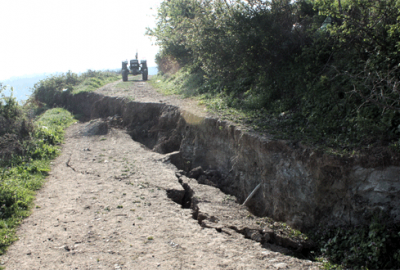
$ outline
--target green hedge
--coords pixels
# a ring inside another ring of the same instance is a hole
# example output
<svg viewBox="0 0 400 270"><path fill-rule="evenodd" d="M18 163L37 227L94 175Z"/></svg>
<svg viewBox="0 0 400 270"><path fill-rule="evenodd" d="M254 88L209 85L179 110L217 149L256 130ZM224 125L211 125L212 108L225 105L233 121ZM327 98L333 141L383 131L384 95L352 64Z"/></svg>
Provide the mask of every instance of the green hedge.
<svg viewBox="0 0 400 270"><path fill-rule="evenodd" d="M228 108L245 111L252 115L260 115L258 126L271 126L271 117L277 120L278 129L285 129L301 140L347 149L369 148L373 146L390 146L396 151L400 151L400 23L400 0L322 0L310 1L306 0L292 1L287 0L269 1L230 1L216 0L210 1L172 0L163 2L159 8L156 27L147 31L148 35L155 37L161 49L157 59L161 72L170 78L177 66L184 69L183 73L189 73L180 85L188 84L189 94L221 98ZM197 90L189 89L193 82L199 85ZM282 114L287 116L283 118L275 117Z"/></svg>

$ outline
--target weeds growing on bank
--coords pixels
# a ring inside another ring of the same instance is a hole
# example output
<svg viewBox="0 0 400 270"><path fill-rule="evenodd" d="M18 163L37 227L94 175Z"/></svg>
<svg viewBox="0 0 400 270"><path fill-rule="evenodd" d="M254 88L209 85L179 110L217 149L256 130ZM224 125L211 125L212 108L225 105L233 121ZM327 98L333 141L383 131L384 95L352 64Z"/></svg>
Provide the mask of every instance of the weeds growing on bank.
<svg viewBox="0 0 400 270"><path fill-rule="evenodd" d="M114 72L106 72L90 71L86 71L88 72L82 74L80 77L82 77L82 82L81 82L74 88L72 93L76 94L80 92L90 92L95 90L109 83L116 81L120 79L120 74L118 74Z"/></svg>
<svg viewBox="0 0 400 270"><path fill-rule="evenodd" d="M67 111L63 109L57 108L49 110L44 113L34 121L27 116L30 109L22 108L13 97L6 97L2 96L0 100L0 124L1 128L0 135L0 255L4 254L8 246L17 239L15 232L17 227L25 216L29 215L35 195L35 191L41 187L46 176L50 168L50 161L58 155L59 151L59 146L63 141L65 128L75 121L72 115Z"/></svg>
<svg viewBox="0 0 400 270"><path fill-rule="evenodd" d="M255 130L266 130L280 138L301 141L334 153L350 155L353 150L387 147L400 154L400 93L399 89L400 57L398 50L400 28L398 21L400 14L400 0L353 0L339 1L327 0L269 1L205 1L171 0L162 3L159 8L155 27L147 31L148 35L155 38L161 50L155 59L161 72L169 76L162 82L170 93L200 96L209 107L234 120L240 118Z"/></svg>
<svg viewBox="0 0 400 270"><path fill-rule="evenodd" d="M88 70L88 71L80 75L71 72L47 78L38 82L34 87L32 97L34 100L42 102L49 106L56 104L61 104L68 94L76 94L82 92L88 92L93 91L104 85L120 79L119 74L112 72L105 72Z"/></svg>
<svg viewBox="0 0 400 270"><path fill-rule="evenodd" d="M205 105L212 112L216 113L224 120L228 120L257 132L264 132L272 135L277 139L286 139L302 143L331 154L342 156L357 156L362 150L367 150L374 146L387 146L395 154L400 154L400 139L388 141L385 135L382 122L377 122L359 117L356 111L349 110L346 119L339 117L334 117L330 114L322 115L317 112L312 120L304 116L303 111L289 110L283 112L277 107L264 108L255 106L256 100L249 101L248 97L241 100L230 96L223 92L209 90L212 85L202 83L198 74L194 74L183 68L174 74L152 76L150 83L161 92L168 95L175 94L184 98L189 97L196 98L200 105ZM352 122L356 128L344 128L345 122ZM400 127L395 133L400 135Z"/></svg>
<svg viewBox="0 0 400 270"><path fill-rule="evenodd" d="M388 226L385 218L381 215L377 215L372 217L369 225L359 226L342 226L334 228L322 227L317 228L316 230L309 234L313 240L318 244L314 254L317 260L323 262L325 269L398 269L400 265L400 227L393 225Z"/></svg>

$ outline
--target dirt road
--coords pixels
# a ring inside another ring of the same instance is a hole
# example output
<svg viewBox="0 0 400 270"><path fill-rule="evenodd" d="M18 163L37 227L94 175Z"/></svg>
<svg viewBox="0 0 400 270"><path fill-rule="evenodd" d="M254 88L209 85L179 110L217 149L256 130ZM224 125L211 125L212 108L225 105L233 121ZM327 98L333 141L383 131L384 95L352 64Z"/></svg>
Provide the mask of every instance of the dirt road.
<svg viewBox="0 0 400 270"><path fill-rule="evenodd" d="M191 99L183 99L176 96L172 95L165 96L153 89L149 83L140 80L141 76L136 76L134 77L129 77L129 80L127 82L117 81L113 83L107 85L95 91L98 93L107 96L115 96L128 98L138 102L146 102L163 103L179 107L183 109L199 116L215 116L215 115L207 111L205 106L198 105L198 101ZM150 80L152 79L150 75Z"/></svg>
<svg viewBox="0 0 400 270"><path fill-rule="evenodd" d="M262 245L227 227L208 226L193 217L193 209L187 209L172 200L174 193L184 196L188 195L181 183L186 183L197 198L197 202L212 212L221 209L221 216L210 220L216 224L222 224L222 218L231 219L236 215L244 220L250 216L243 207L214 187L199 184L195 181L179 174L174 166L170 164L168 156L153 152L131 139L124 130L115 128L103 129L96 128L102 125L100 121L73 124L67 131L66 139L62 153L54 162L51 173L45 185L38 193L32 215L23 222L18 233L20 240L14 243L0 260L7 270L60 269L318 269L318 264L307 260L302 260L283 254L288 251L272 245ZM132 80L127 88L116 88L118 82L101 90L104 94L115 89L114 93L133 94L146 86L148 97L157 99L164 98L145 83ZM211 205L218 205L213 210Z"/></svg>

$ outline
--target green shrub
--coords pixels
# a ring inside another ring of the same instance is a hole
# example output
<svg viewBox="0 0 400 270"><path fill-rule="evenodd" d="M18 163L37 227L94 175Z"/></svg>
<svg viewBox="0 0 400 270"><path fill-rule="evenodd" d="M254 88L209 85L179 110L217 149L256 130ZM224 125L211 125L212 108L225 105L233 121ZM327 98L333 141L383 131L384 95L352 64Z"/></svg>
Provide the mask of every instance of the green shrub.
<svg viewBox="0 0 400 270"><path fill-rule="evenodd" d="M67 73L59 75L55 75L40 81L33 87L33 99L37 101L45 104L51 107L55 104L61 104L68 94L72 93L76 93L84 91L92 91L106 84L119 79L119 75L114 72L105 72L88 70L88 71L78 76L78 75L69 71Z"/></svg>
<svg viewBox="0 0 400 270"><path fill-rule="evenodd" d="M252 1L190 1L171 0L162 3L159 10L156 28L147 30L148 35L155 37L161 48L157 61L161 70L170 70L174 61L182 68L181 72L168 73L160 85L167 86L170 93L179 93L185 96L200 95L204 98L221 99L221 102L206 102L226 110L231 108L247 115L262 126L268 127L286 137L291 136L297 139L325 146L344 149L359 149L365 147L391 145L395 147L400 138L400 75L398 46L400 42L400 28L398 23L400 2L396 0L352 0L342 1L340 7L337 0L263 1L256 4ZM277 117L283 113L286 117Z"/></svg>
<svg viewBox="0 0 400 270"><path fill-rule="evenodd" d="M385 223L385 219L374 217L368 226L349 226L333 228L326 228L320 227L314 234L314 240L320 245L316 255L326 258L331 262L338 264L345 268L360 269L398 269L400 266L400 228L394 225L388 226Z"/></svg>
<svg viewBox="0 0 400 270"><path fill-rule="evenodd" d="M23 110L13 96L7 97L2 93L6 88L2 85L0 88L0 166L7 164L12 161L16 161L21 156L23 156L25 151L24 144L30 140L30 135L33 130L33 124L26 116Z"/></svg>
<svg viewBox="0 0 400 270"><path fill-rule="evenodd" d="M33 97L37 100L51 106L55 103L59 103L62 98L63 93L67 91L70 92L73 90L73 87L80 83L79 76L69 71L65 74L58 75L54 75L48 78L42 80L35 84L33 91Z"/></svg>

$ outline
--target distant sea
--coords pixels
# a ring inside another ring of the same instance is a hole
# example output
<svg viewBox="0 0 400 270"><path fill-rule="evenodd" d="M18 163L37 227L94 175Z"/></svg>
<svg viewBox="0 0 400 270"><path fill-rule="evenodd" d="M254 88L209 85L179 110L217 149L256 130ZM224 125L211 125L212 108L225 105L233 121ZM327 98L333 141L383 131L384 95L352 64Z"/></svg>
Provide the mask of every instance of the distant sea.
<svg viewBox="0 0 400 270"><path fill-rule="evenodd" d="M10 96L11 94L11 86L13 89L12 95L18 99L16 100L20 103L28 99L32 92L31 88L33 88L36 83L45 78L52 75L53 74L47 73L44 73L40 74L27 75L16 77L12 77L8 79L0 81L0 82L3 86L5 85L7 86L7 90L5 90L2 94L6 96Z"/></svg>
<svg viewBox="0 0 400 270"><path fill-rule="evenodd" d="M17 100L20 104L24 103L25 99L26 101L32 93L32 90L35 84L41 80L53 75L62 74L60 73L44 73L40 74L26 75L18 77L12 77L8 79L4 80L0 80L0 83L8 86L6 91L2 93L9 97L11 93L10 89L11 87L14 89L12 94ZM155 75L159 72L157 67L149 67L149 75Z"/></svg>

